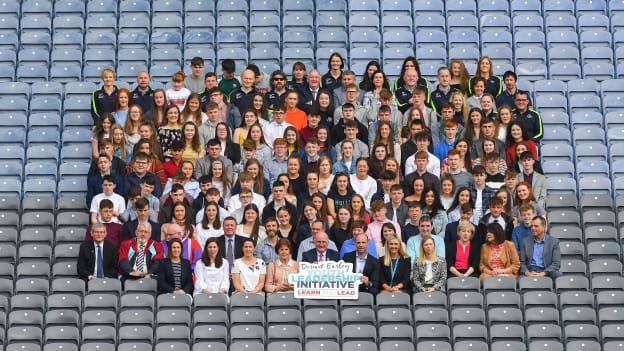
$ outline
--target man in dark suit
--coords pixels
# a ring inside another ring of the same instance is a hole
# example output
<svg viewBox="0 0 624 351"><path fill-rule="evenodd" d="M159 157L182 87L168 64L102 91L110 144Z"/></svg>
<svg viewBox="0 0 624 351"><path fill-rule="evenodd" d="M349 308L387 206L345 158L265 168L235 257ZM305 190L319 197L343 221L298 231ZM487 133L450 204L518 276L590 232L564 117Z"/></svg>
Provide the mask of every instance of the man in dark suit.
<svg viewBox="0 0 624 351"><path fill-rule="evenodd" d="M543 217L537 216L532 219L531 225L532 237L528 237L523 241L520 254L521 268L521 274L528 276L548 276L554 279L561 275L560 269L561 263L561 257L558 239L546 234L546 222Z"/></svg>
<svg viewBox="0 0 624 351"><path fill-rule="evenodd" d="M109 242L105 241L107 233L105 224L93 224L91 231L91 236L93 240L87 240L80 245L79 253L77 263L77 270L79 277L87 283L92 279L105 278L117 278L118 266L118 251L116 246Z"/></svg>
<svg viewBox="0 0 624 351"><path fill-rule="evenodd" d="M302 258L303 262L313 263L327 261L339 261L339 253L334 250L328 249L329 240L328 236L325 232L321 232L316 234L315 239L315 248L307 251L303 253Z"/></svg>
<svg viewBox="0 0 624 351"><path fill-rule="evenodd" d="M364 233L356 235L355 239L356 245L356 251L345 254L343 261L353 264L353 272L362 274L360 279L361 283L359 287L359 291L366 292L376 295L378 291L380 272L379 260L371 256L373 255L368 255L368 237Z"/></svg>
<svg viewBox="0 0 624 351"><path fill-rule="evenodd" d="M386 217L390 220L395 222L402 226L404 225L407 219L408 215L408 209L407 205L403 200L404 194L403 189L400 184L393 184L390 189L390 201L385 204L386 208Z"/></svg>
<svg viewBox="0 0 624 351"><path fill-rule="evenodd" d="M461 220L470 220L473 215L473 210L472 206L469 202L461 205L460 208L460 220L456 221L448 223L445 229L445 246L447 247L450 245L455 243L459 239L458 232L458 227Z"/></svg>
<svg viewBox="0 0 624 351"><path fill-rule="evenodd" d="M224 235L218 237L217 240L219 248L219 251L223 258L227 260L230 265L230 270L233 266L234 260L243 257L243 242L246 237L236 235L236 220L232 217L226 217L222 224Z"/></svg>
<svg viewBox="0 0 624 351"><path fill-rule="evenodd" d="M491 223L498 223L504 229L505 233L505 240L512 240L513 223L513 219L509 216L503 212L503 203L500 198L494 197L496 198L491 199L489 208L490 212L481 218L477 227L476 235L480 243L485 243L486 239L487 229L487 225Z"/></svg>
<svg viewBox="0 0 624 351"><path fill-rule="evenodd" d="M136 200L135 204L137 219L128 222L123 225L122 240L129 240L136 236L136 231L139 223L148 222L151 226L151 239L155 241L161 241L161 224L150 220L150 210L149 203L145 198L140 198Z"/></svg>

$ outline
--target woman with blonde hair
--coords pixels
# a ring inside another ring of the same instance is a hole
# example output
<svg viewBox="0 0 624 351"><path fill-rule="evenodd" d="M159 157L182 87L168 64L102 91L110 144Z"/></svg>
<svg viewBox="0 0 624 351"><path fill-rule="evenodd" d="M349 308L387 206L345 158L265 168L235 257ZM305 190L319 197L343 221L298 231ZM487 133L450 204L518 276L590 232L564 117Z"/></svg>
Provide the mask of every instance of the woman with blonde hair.
<svg viewBox="0 0 624 351"><path fill-rule="evenodd" d="M114 102L117 100L118 88L114 85L116 76L114 70L109 68L103 69L100 77L102 81L102 88L93 92L91 99L91 115L95 125L100 120L105 113L113 113Z"/></svg>
<svg viewBox="0 0 624 351"><path fill-rule="evenodd" d="M436 255L436 247L434 239L429 235L425 235L421 241L419 250L420 252L413 268L413 274L412 279L415 291L422 292L445 291L447 276L447 267L445 259Z"/></svg>
<svg viewBox="0 0 624 351"><path fill-rule="evenodd" d="M132 158L132 151L130 147L126 143L125 135L124 130L122 126L118 124L113 124L110 130L111 139L114 149L114 156L118 157L126 163L126 164L130 162Z"/></svg>
<svg viewBox="0 0 624 351"><path fill-rule="evenodd" d="M382 291L391 292L397 292L402 291L411 295L411 286L410 282L411 268L411 260L406 251L400 237L396 234L385 237L384 249L385 255L379 258L381 270L380 279L380 287Z"/></svg>
<svg viewBox="0 0 624 351"><path fill-rule="evenodd" d="M457 229L457 240L452 240L446 247L446 258L448 262L449 273L456 277L466 277L470 276L479 277L479 264L481 247L475 237L475 227L469 220L460 220Z"/></svg>
<svg viewBox="0 0 624 351"><path fill-rule="evenodd" d="M455 112L454 117L455 121L465 127L469 116L469 109L466 95L461 91L456 91L451 94L449 101L453 107ZM463 137L463 135L458 135L459 138Z"/></svg>

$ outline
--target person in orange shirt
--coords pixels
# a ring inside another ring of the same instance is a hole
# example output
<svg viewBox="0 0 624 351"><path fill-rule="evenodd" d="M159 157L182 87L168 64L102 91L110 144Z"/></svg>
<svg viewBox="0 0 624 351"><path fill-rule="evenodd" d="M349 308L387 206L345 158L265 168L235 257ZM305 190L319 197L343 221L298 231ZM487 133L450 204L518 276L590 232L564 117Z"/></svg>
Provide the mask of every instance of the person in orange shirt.
<svg viewBox="0 0 624 351"><path fill-rule="evenodd" d="M294 126L299 133L307 124L307 117L306 113L297 107L299 95L296 91L292 90L286 93L285 102L286 110L285 117L285 121L290 124Z"/></svg>

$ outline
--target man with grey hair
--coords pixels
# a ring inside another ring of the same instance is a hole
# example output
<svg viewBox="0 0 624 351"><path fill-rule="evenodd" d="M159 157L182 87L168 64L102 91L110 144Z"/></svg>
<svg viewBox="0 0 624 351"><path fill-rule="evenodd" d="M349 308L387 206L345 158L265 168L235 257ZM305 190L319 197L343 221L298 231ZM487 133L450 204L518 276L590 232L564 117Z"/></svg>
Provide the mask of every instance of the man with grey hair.
<svg viewBox="0 0 624 351"><path fill-rule="evenodd" d="M119 267L122 277L122 281L129 279L148 279L159 270L159 261L163 259L163 251L160 243L151 239L151 225L148 223L140 223L137 227L136 236L129 240L125 240L122 244L119 250Z"/></svg>
<svg viewBox="0 0 624 351"><path fill-rule="evenodd" d="M92 240L86 240L80 245L77 263L77 270L78 276L86 282L93 279L112 278L117 278L117 246L112 243L105 240L107 235L107 229L105 225L100 223L92 224L91 231L91 236Z"/></svg>
<svg viewBox="0 0 624 351"><path fill-rule="evenodd" d="M308 113L311 107L317 100L318 94L321 90L321 76L318 70L312 69L309 73L307 77L307 84L299 89L299 101L297 107Z"/></svg>
<svg viewBox="0 0 624 351"><path fill-rule="evenodd" d="M326 232L320 230L314 237L314 248L303 253L302 258L302 262L314 263L328 261L339 261L339 255L338 251L330 249L328 247L330 241Z"/></svg>

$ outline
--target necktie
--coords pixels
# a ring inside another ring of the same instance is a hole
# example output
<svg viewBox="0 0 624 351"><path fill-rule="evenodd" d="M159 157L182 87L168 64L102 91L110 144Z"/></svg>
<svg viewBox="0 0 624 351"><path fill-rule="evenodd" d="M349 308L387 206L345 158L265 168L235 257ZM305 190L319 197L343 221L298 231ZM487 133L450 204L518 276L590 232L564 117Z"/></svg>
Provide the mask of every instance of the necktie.
<svg viewBox="0 0 624 351"><path fill-rule="evenodd" d="M234 260L233 245L233 241L232 239L228 239L228 244L226 252L226 258L229 264L231 270L232 266L233 268Z"/></svg>
<svg viewBox="0 0 624 351"><path fill-rule="evenodd" d="M139 243L139 247L138 248L139 252L137 254L136 265L137 271L143 272L144 268L144 263L145 259L144 252L145 247L143 243Z"/></svg>
<svg viewBox="0 0 624 351"><path fill-rule="evenodd" d="M103 269L103 263L102 248L101 244L98 244L97 247L97 264L96 277L99 278L104 278Z"/></svg>
<svg viewBox="0 0 624 351"><path fill-rule="evenodd" d="M319 262L323 262L324 260L324 255L323 253L319 253Z"/></svg>

